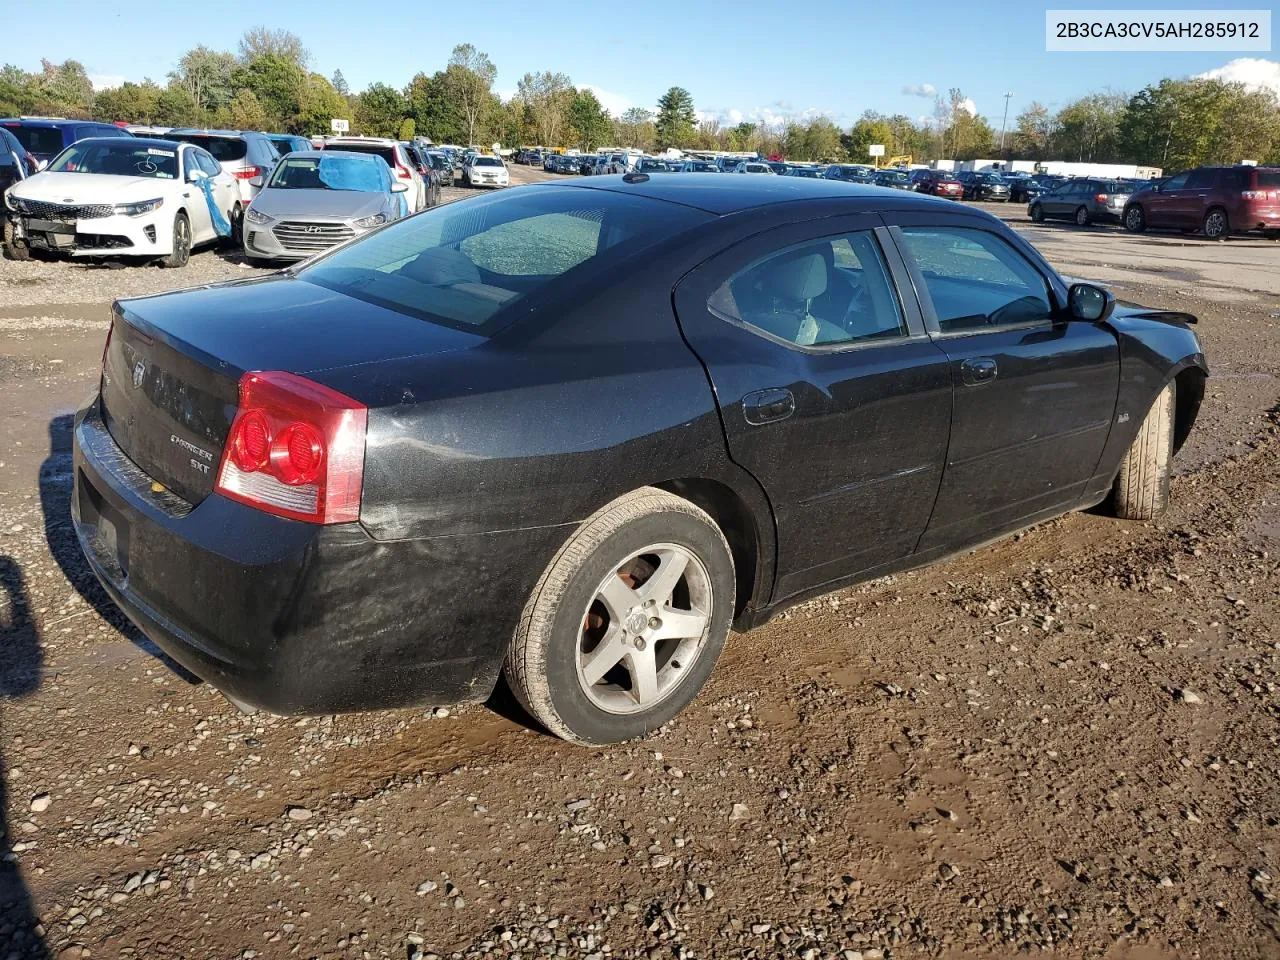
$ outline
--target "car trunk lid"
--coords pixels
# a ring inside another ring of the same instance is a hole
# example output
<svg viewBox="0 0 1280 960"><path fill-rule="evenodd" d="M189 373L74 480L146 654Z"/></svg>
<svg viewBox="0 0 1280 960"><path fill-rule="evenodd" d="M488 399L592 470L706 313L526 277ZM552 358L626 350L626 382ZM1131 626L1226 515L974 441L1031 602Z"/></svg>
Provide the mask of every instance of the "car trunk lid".
<svg viewBox="0 0 1280 960"><path fill-rule="evenodd" d="M211 494L225 442L238 406L240 375L249 370L279 370L301 375L325 385L341 368L403 357L448 352L484 342L482 338L346 296L287 275L115 303L102 376L101 399L103 417L112 438L130 460L156 482L194 505ZM365 403L345 381L341 389Z"/></svg>

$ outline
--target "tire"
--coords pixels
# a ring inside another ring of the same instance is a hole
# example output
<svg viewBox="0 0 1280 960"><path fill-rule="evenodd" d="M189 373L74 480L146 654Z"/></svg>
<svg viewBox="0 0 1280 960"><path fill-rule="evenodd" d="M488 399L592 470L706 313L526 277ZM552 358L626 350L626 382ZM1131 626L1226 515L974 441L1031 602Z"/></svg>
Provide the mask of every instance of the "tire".
<svg viewBox="0 0 1280 960"><path fill-rule="evenodd" d="M1145 218L1145 212L1141 206L1137 205L1132 205L1125 210L1123 217L1123 223L1126 230L1132 233L1141 233L1145 231L1147 226Z"/></svg>
<svg viewBox="0 0 1280 960"><path fill-rule="evenodd" d="M231 227L231 234L226 237L219 237L217 245L222 249L231 250L243 250L243 207L238 201L229 213L228 220Z"/></svg>
<svg viewBox="0 0 1280 960"><path fill-rule="evenodd" d="M17 240L14 236L14 229L12 223L6 219L3 223L2 241L4 253L13 261L27 261L31 259L31 250L25 240Z"/></svg>
<svg viewBox="0 0 1280 960"><path fill-rule="evenodd" d="M1121 465L1112 490L1110 506L1114 517L1131 520L1150 520L1162 514L1167 508L1169 501L1176 383L1171 382L1157 396L1143 421L1135 438Z"/></svg>
<svg viewBox="0 0 1280 960"><path fill-rule="evenodd" d="M1083 227L1090 225L1090 219L1087 207L1081 206L1076 209L1074 216L1074 221L1077 226Z"/></svg>
<svg viewBox="0 0 1280 960"><path fill-rule="evenodd" d="M1031 221L1038 223L1043 223L1045 216L1042 206L1037 203L1031 205L1030 212L1029 210Z"/></svg>
<svg viewBox="0 0 1280 960"><path fill-rule="evenodd" d="M1206 212L1202 225L1202 231L1207 239L1216 240L1224 239L1230 231L1227 213L1221 207L1215 207Z"/></svg>
<svg viewBox="0 0 1280 960"><path fill-rule="evenodd" d="M173 251L161 261L163 266L167 268L183 268L189 263L191 248L191 234L189 220L184 212L179 212L175 217L173 229Z"/></svg>
<svg viewBox="0 0 1280 960"><path fill-rule="evenodd" d="M615 743L648 734L673 718L695 697L711 673L726 640L734 609L735 576L732 555L724 536L710 516L689 501L648 486L634 491L604 507L580 526L551 561L528 600L506 658L505 670L509 685L526 710L552 733L585 746ZM670 562L675 588L659 587L655 598L646 596L645 586ZM676 622L673 610L683 610L690 631L702 626L697 636L660 636Z"/></svg>

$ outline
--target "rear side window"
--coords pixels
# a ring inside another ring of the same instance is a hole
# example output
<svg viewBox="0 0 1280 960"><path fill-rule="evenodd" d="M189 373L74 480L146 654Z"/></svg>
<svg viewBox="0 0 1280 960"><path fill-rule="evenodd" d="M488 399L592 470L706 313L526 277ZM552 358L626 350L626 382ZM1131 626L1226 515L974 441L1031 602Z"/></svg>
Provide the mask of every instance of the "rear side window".
<svg viewBox="0 0 1280 960"><path fill-rule="evenodd" d="M985 332L991 329L1047 321L1053 312L1045 279L1029 262L1003 239L987 231L956 227L902 227L907 249L922 275L942 333L964 333Z"/></svg>
<svg viewBox="0 0 1280 960"><path fill-rule="evenodd" d="M710 310L722 318L747 327L788 345L829 347L898 339L907 335L907 327L875 237L867 230L805 242L754 262L725 281L708 300Z"/></svg>
<svg viewBox="0 0 1280 960"><path fill-rule="evenodd" d="M242 138L178 134L169 138L195 144L208 151L216 159L220 162L233 162L243 160L248 152L247 143Z"/></svg>
<svg viewBox="0 0 1280 960"><path fill-rule="evenodd" d="M621 246L629 252L708 219L709 215L689 208L645 198L599 191L541 188L524 193L505 193L437 207L384 228L315 262L298 273L300 278L332 290L417 317L485 336L502 325L508 309L531 295L564 289L606 267Z"/></svg>
<svg viewBox="0 0 1280 960"><path fill-rule="evenodd" d="M63 139L61 130L56 128L27 126L18 125L7 128L29 153L39 155L55 155L63 150Z"/></svg>
<svg viewBox="0 0 1280 960"><path fill-rule="evenodd" d="M1257 186L1261 188L1271 188L1280 187L1280 169L1270 168L1265 169L1260 168L1256 170L1256 178Z"/></svg>

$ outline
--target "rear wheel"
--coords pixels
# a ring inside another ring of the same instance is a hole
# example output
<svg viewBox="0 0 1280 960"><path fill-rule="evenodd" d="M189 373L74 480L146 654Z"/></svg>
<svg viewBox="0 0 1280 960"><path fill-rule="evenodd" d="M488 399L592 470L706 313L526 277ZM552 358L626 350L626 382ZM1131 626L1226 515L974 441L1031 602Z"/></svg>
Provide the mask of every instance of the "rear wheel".
<svg viewBox="0 0 1280 960"><path fill-rule="evenodd" d="M1173 447L1174 405L1176 384L1172 381L1160 392L1147 414L1130 448L1120 466L1111 494L1111 510L1118 518L1134 520L1150 520L1164 512L1168 507Z"/></svg>
<svg viewBox="0 0 1280 960"><path fill-rule="evenodd" d="M1045 217L1043 209L1040 204L1036 203L1031 205L1030 212L1030 216L1033 221L1039 223L1044 221Z"/></svg>
<svg viewBox="0 0 1280 960"><path fill-rule="evenodd" d="M552 561L529 598L507 656L505 669L509 684L524 707L552 733L581 744L606 744L643 736L675 717L696 695L710 675L726 639L734 608L735 578L733 560L724 536L711 517L692 503L655 488L641 488L605 507L582 525Z"/></svg>
<svg viewBox="0 0 1280 960"><path fill-rule="evenodd" d="M189 221L185 213L179 212L175 217L173 228L172 253L162 260L163 267L172 268L181 268L186 266L190 260L191 242L191 233Z"/></svg>
<svg viewBox="0 0 1280 960"><path fill-rule="evenodd" d="M1133 233L1142 233L1146 228L1145 214L1142 207L1137 205L1132 205L1125 211L1123 219L1124 225L1126 230Z"/></svg>
<svg viewBox="0 0 1280 960"><path fill-rule="evenodd" d="M230 237L222 238L221 243L225 247L233 249L243 249L243 207L238 201L233 207L230 213L229 221L231 229Z"/></svg>
<svg viewBox="0 0 1280 960"><path fill-rule="evenodd" d="M1086 207L1080 206L1075 210L1074 220L1077 226L1085 226L1089 225L1090 221L1089 213Z"/></svg>
<svg viewBox="0 0 1280 960"><path fill-rule="evenodd" d="M1207 212L1203 221L1202 228L1205 238L1216 240L1224 238L1230 230L1226 212L1220 208L1214 208Z"/></svg>

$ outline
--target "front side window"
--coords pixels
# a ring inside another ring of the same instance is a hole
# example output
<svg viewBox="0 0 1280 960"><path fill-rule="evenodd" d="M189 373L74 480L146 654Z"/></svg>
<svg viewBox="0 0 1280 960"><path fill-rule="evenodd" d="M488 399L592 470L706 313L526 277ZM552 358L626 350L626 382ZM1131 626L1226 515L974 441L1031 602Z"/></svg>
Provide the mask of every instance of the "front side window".
<svg viewBox="0 0 1280 960"><path fill-rule="evenodd" d="M1045 279L1028 261L1003 239L987 231L956 227L902 227L908 256L913 259L922 275L942 333L986 332L992 329L1048 321L1053 311Z"/></svg>
<svg viewBox="0 0 1280 960"><path fill-rule="evenodd" d="M1184 172L1167 180L1162 184L1161 189L1163 191L1180 190L1186 187L1189 177L1189 172Z"/></svg>
<svg viewBox="0 0 1280 960"><path fill-rule="evenodd" d="M716 315L794 347L837 346L899 339L907 335L907 327L877 241L871 231L859 231L802 243L759 259L724 282L711 296L707 305Z"/></svg>
<svg viewBox="0 0 1280 960"><path fill-rule="evenodd" d="M372 303L455 328L486 334L503 324L503 312L534 293L550 292L558 284L569 284L606 266L615 247L638 249L663 236L678 232L710 217L691 208L650 199L607 192L564 188L540 189L526 193L507 192L438 207L388 226L319 260L299 272L300 279Z"/></svg>

